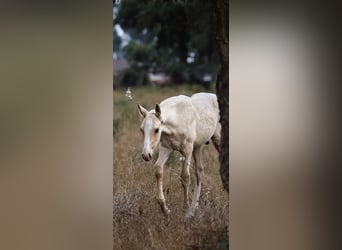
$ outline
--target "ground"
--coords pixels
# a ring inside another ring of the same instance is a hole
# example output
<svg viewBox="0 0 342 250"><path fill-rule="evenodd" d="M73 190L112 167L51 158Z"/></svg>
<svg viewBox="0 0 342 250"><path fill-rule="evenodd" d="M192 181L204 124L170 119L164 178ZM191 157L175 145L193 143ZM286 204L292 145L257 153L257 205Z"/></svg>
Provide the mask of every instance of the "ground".
<svg viewBox="0 0 342 250"><path fill-rule="evenodd" d="M228 249L228 195L223 189L222 183L219 174L218 154L211 142L203 151L203 160L205 172L199 206L193 218L185 219L182 207L183 195L180 179L181 162L179 153L174 153L166 164L164 174L164 191L171 214L165 218L155 198L156 188L155 170L153 164L158 154L155 154L152 162L144 162L141 156L142 142L143 138L139 128L142 120L136 107L136 103L141 104L149 110L168 97L180 94L191 95L205 90L195 85L178 85L180 86L159 88L155 87L131 87L132 100L125 97L125 89L114 91L113 142L114 146L113 195L113 228L114 249ZM193 166L192 162L191 169L191 188L195 179ZM212 87L210 92L215 92Z"/></svg>

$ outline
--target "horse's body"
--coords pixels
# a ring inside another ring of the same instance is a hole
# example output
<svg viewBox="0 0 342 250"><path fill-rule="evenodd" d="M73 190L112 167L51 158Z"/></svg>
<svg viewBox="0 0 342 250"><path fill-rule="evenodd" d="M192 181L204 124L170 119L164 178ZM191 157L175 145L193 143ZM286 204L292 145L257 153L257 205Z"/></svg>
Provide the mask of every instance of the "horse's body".
<svg viewBox="0 0 342 250"><path fill-rule="evenodd" d="M217 150L219 150L221 127L219 121L219 110L216 95L208 93L199 93L189 97L182 95L169 98L156 105L155 110L148 111L139 105L138 106L140 112L145 118L142 124L141 129L144 134L144 145L142 155L144 160L148 161L152 159L153 151L159 143L159 155L156 164L156 176L158 184L158 201L164 213L167 214L171 211L167 208L162 186L163 167L173 150L179 151L184 156L183 166L181 174L184 193L184 206L188 207L188 193L190 178L190 170L191 156L193 156L195 163L195 170L197 180L191 206L187 212L187 216L191 216L196 208L199 200L203 173L203 168L201 160L201 152L202 146L212 140Z"/></svg>

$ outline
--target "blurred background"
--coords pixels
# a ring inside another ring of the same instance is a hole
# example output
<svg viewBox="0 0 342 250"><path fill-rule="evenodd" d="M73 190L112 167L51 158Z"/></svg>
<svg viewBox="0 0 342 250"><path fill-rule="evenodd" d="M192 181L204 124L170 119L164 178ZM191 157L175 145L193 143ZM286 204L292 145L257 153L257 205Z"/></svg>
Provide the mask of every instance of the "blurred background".
<svg viewBox="0 0 342 250"><path fill-rule="evenodd" d="M112 116L112 1L89 2L69 1L56 2L48 1L1 1L0 16L0 194L0 249L26 249L30 250L45 249L112 249L112 242Z"/></svg>
<svg viewBox="0 0 342 250"><path fill-rule="evenodd" d="M200 82L215 82L215 75L204 77L218 68L215 52L205 45L209 40L202 36L210 27L199 24L206 21L205 0L199 7L187 8L198 1L183 1L168 8L178 10L171 14L160 6L156 14L146 0L145 11L152 15L144 15L134 7L142 5L141 1L133 3L125 22L119 22L120 8L113 11L113 1L61 1L57 2L25 1L2 1L0 11L0 215L0 249L58 250L63 249L169 249L223 249L227 247L228 200L218 173L218 155L210 144L205 151L206 167L200 209L196 219L187 224L183 223L180 210L179 158L176 154L170 159L165 182L173 218L170 222L163 220L154 199L155 192L154 173L151 164L142 163L139 154L142 138L138 130L141 121L134 103L139 102L149 109L166 97L182 93L189 94L207 89L207 85ZM340 35L341 7L338 1L298 1L272 1L230 1L230 182L229 205L229 245L234 249L341 249L341 210L340 193L341 173L340 106L341 98ZM149 16L176 20L184 18L184 13L189 14L189 30L180 24L169 28L175 34L181 29L187 37L186 42L180 41L180 36L164 33L164 42L158 45L161 28L169 27L158 20L144 31ZM148 78L156 74L162 75L158 79L169 79L170 86L159 87ZM120 71L116 72L115 60L126 59ZM126 69L132 72L126 79L139 79L123 81ZM174 68L178 57L182 70ZM170 41L171 52L162 45ZM126 94L128 86L131 91L132 100ZM153 59L146 59L146 49ZM209 84L209 91L214 92L214 86ZM129 31L142 24L141 29Z"/></svg>
<svg viewBox="0 0 342 250"><path fill-rule="evenodd" d="M168 86L178 84L198 84L209 90L211 83L215 82L219 61L213 42L210 26L210 3L206 1L175 2L169 3L154 3L154 1L144 1L126 0L113 6L113 16L114 20L113 31L113 58L114 88L130 86Z"/></svg>

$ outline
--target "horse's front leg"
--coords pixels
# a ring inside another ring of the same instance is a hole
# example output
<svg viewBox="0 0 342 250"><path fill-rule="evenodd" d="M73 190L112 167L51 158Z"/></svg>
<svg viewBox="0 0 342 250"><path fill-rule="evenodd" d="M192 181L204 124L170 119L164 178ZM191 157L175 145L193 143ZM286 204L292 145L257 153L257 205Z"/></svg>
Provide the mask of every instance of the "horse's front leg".
<svg viewBox="0 0 342 250"><path fill-rule="evenodd" d="M156 168L155 177L156 175L157 183L157 200L164 214L168 214L171 212L170 211L166 205L166 200L164 196L163 189L163 175L164 165L169 157L172 151L173 150L164 147L160 145L159 148L159 153L158 158L155 164Z"/></svg>
<svg viewBox="0 0 342 250"><path fill-rule="evenodd" d="M190 172L191 158L193 146L191 145L187 145L182 153L185 158L185 159L183 162L182 170L181 175L181 181L183 189L184 195L184 209L187 209L189 204L189 200L188 198L189 194L190 176Z"/></svg>

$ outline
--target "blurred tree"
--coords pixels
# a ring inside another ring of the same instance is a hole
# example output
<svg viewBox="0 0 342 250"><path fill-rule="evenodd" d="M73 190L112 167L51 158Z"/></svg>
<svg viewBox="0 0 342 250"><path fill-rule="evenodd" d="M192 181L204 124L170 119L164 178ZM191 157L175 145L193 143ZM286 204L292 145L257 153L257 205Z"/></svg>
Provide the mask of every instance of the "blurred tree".
<svg viewBox="0 0 342 250"><path fill-rule="evenodd" d="M131 62L131 66L137 68L144 69L148 69L153 61L156 60L157 56L155 49L153 44L148 44L136 42L135 40L131 40L125 48L124 50L126 55L126 59Z"/></svg>
<svg viewBox="0 0 342 250"><path fill-rule="evenodd" d="M218 73L216 87L220 110L220 121L222 126L221 135L220 169L221 178L225 189L229 192L229 46L228 42L229 38L228 25L228 0L213 0L212 11L212 20L213 36L220 59L221 67Z"/></svg>
<svg viewBox="0 0 342 250"><path fill-rule="evenodd" d="M145 85L148 83L147 72L150 67L152 62L156 60L157 57L155 49L153 44L147 44L139 42L135 40L131 40L128 44L124 49L125 54L127 59L130 63L130 68L125 70L121 74L120 81L120 85L123 86Z"/></svg>
<svg viewBox="0 0 342 250"><path fill-rule="evenodd" d="M120 36L119 37L115 29L113 29L113 47L114 53L119 54L120 54L121 39Z"/></svg>
<svg viewBox="0 0 342 250"><path fill-rule="evenodd" d="M132 39L147 44L153 44L158 57L148 57L153 61L145 61L153 67L160 68L173 76L174 80L181 82L198 80L202 78L204 72L215 74L218 67L218 59L211 36L210 23L210 1L205 1L195 0L184 3L183 1L147 1L125 0L121 4L115 23L120 25L125 31L129 33Z"/></svg>

